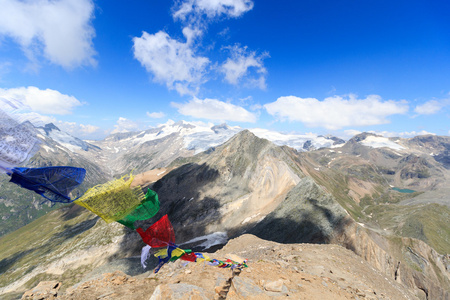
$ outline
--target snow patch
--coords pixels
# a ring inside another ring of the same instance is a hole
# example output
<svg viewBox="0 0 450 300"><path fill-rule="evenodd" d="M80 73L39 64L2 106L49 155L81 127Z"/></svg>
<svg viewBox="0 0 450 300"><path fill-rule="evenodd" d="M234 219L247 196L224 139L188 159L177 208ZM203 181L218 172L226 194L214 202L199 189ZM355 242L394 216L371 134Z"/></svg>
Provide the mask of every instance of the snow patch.
<svg viewBox="0 0 450 300"><path fill-rule="evenodd" d="M179 245L189 244L201 241L205 241L204 242L196 246L203 247L205 251L213 246L227 243L228 239L227 233L225 232L215 232L210 234L194 238Z"/></svg>
<svg viewBox="0 0 450 300"><path fill-rule="evenodd" d="M285 145L301 151L306 151L303 147L306 142L310 141L312 146L316 149L323 148L334 148L343 146L341 145L333 145L335 141L329 138L323 137L313 133L301 134L286 134L278 132L265 129L258 128L250 129L250 131L258 137L267 139L268 140L279 146Z"/></svg>
<svg viewBox="0 0 450 300"><path fill-rule="evenodd" d="M54 149L51 148L45 145L42 145L41 147L46 150L47 154L49 151L54 152Z"/></svg>
<svg viewBox="0 0 450 300"><path fill-rule="evenodd" d="M43 133L41 134L37 134L38 138L45 139L44 134L46 135L69 150L73 152L77 150L87 150L88 147L86 143L79 139L75 137L74 137L67 133L62 131L52 129L52 130L45 131L43 128L38 128L39 132Z"/></svg>
<svg viewBox="0 0 450 300"><path fill-rule="evenodd" d="M385 137L372 136L368 136L365 140L361 141L362 145L374 148L380 148L384 147L389 148L396 150L400 150L405 148L402 146L392 141Z"/></svg>
<svg viewBox="0 0 450 300"><path fill-rule="evenodd" d="M244 219L245 220L241 223L242 225L249 222L250 221L254 218L260 215L260 213L258 213L256 214L251 216Z"/></svg>

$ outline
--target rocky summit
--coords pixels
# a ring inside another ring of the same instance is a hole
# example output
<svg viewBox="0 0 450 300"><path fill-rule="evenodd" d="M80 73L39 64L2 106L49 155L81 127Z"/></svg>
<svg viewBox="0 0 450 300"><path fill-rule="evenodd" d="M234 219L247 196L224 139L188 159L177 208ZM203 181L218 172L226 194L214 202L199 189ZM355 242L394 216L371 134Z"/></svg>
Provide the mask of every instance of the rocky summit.
<svg viewBox="0 0 450 300"><path fill-rule="evenodd" d="M248 259L248 267L241 270L220 269L201 263L183 263L179 261L166 266L157 274L149 272L136 276L130 276L121 271L106 273L68 288L63 292L59 292L59 287L64 285L64 282L51 282L43 283L25 293L22 299L87 299L207 299L416 299L413 292L385 275L349 250L337 245L293 244L281 244L260 239L252 235L246 234L234 239L230 240L224 248L209 255L216 257L244 257Z"/></svg>
<svg viewBox="0 0 450 300"><path fill-rule="evenodd" d="M133 186L157 191L161 204L160 212L152 219L140 222L139 226L147 228L166 213L174 226L177 244L186 249L205 252L216 259L248 259L248 268L233 271L203 264L176 262L165 265L157 275L152 272L158 261L153 257L146 270L141 267L140 253L144 244L137 233L117 223L108 224L82 207L72 204L57 208L17 230L4 235L0 241L0 294L3 299L130 299L262 299L283 298L306 299L450 299L450 198L449 137L423 136L408 139L383 137L368 133L359 134L346 142L330 137L322 137L290 147L262 138L247 130L238 130L224 125L201 131L191 124L179 123L159 130L113 135L101 142L89 143L70 138L51 126L39 129L45 146L31 161L31 165L68 163L73 162L96 170L86 184L91 185L125 173L140 165ZM13 202L5 198L2 203L9 211ZM217 138L207 147L206 141L212 136Z"/></svg>

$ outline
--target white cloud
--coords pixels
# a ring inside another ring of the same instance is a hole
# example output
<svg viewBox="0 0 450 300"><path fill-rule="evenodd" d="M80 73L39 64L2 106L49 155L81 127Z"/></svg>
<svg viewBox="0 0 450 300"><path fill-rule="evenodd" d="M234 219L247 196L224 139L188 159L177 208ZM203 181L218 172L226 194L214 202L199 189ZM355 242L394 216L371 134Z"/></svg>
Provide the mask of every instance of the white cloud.
<svg viewBox="0 0 450 300"><path fill-rule="evenodd" d="M226 48L230 50L231 56L222 65L220 69L225 75L225 79L229 84L237 85L242 79L248 85L258 87L262 89L266 88L265 79L267 72L263 64L263 60L268 57L268 53L264 53L258 56L255 51L247 51L247 47L242 48L237 45ZM251 74L251 70L255 71Z"/></svg>
<svg viewBox="0 0 450 300"><path fill-rule="evenodd" d="M134 57L145 67L147 71L153 75L155 81L166 84L169 89L176 89L181 95L188 94L195 94L199 87L204 81L204 76L206 69L210 62L208 58L195 55L190 43L196 33L187 29L184 33L189 42L183 43L171 38L167 33L160 31L154 34L150 34L143 32L142 36L133 38Z"/></svg>
<svg viewBox="0 0 450 300"><path fill-rule="evenodd" d="M195 42L195 39L202 36L203 32L202 30L196 27L188 26L183 28L182 32L186 39L186 44L191 45Z"/></svg>
<svg viewBox="0 0 450 300"><path fill-rule="evenodd" d="M435 100L430 100L421 105L416 106L416 107L414 110L416 113L424 115L428 115L437 113L440 110L446 105L444 102Z"/></svg>
<svg viewBox="0 0 450 300"><path fill-rule="evenodd" d="M100 128L96 126L87 124L79 124L75 122L74 122L55 121L57 122L53 122L57 127L66 132L70 134L79 138L81 138L92 137L94 133L98 133Z"/></svg>
<svg viewBox="0 0 450 300"><path fill-rule="evenodd" d="M239 101L243 103L247 102L251 102L253 99L253 98L251 95L243 98L239 98Z"/></svg>
<svg viewBox="0 0 450 300"><path fill-rule="evenodd" d="M61 0L57 1L45 0L34 1L2 0L0 4L0 36L9 36L20 45L25 53L31 60L36 61L35 57L42 55L51 62L66 68L71 68L82 65L95 65L94 52L92 43L95 33L91 23L94 15L94 5L92 0Z"/></svg>
<svg viewBox="0 0 450 300"><path fill-rule="evenodd" d="M257 103L258 104L253 104L250 106L250 110L255 111L260 110L264 107L262 105Z"/></svg>
<svg viewBox="0 0 450 300"><path fill-rule="evenodd" d="M119 117L119 118L116 125L114 125L115 129L111 132L112 134L115 133L125 132L134 131L139 129L139 125L135 122L125 118L121 117Z"/></svg>
<svg viewBox="0 0 450 300"><path fill-rule="evenodd" d="M25 113L15 113L14 115L19 121L20 122L28 121L32 123L33 125L38 126L44 126L45 124L52 123L56 124L58 122L56 118L49 116L42 115L38 113L34 112L27 112Z"/></svg>
<svg viewBox="0 0 450 300"><path fill-rule="evenodd" d="M25 87L6 89L0 89L0 99L13 105L20 109L23 108L31 110L35 112L47 114L57 114L61 115L70 114L75 107L82 104L79 100L72 96L66 95L52 89L41 90L36 87L31 86L29 87Z"/></svg>
<svg viewBox="0 0 450 300"><path fill-rule="evenodd" d="M371 130L366 132L371 133L378 135L380 135L386 137L394 137L409 138L421 135L437 135L434 133L432 133L424 130L418 131L403 132L385 131L373 131ZM345 138L350 138L358 134L362 133L361 131L352 129L348 129L350 130L344 130Z"/></svg>
<svg viewBox="0 0 450 300"><path fill-rule="evenodd" d="M355 95L350 95L346 98L336 96L325 98L322 102L314 98L301 98L293 96L281 97L274 102L264 105L268 113L281 119L286 119L290 121L299 121L310 127L321 127L332 130L340 129L344 127L353 126L362 126L375 125L389 123L387 117L396 114L405 114L408 110L408 105L403 101L382 101L381 97L376 95L371 95L363 99L357 99Z"/></svg>
<svg viewBox="0 0 450 300"><path fill-rule="evenodd" d="M86 134L91 134L98 131L99 129L99 127L97 126L87 124L87 125L82 124L78 125L80 126L82 132Z"/></svg>
<svg viewBox="0 0 450 300"><path fill-rule="evenodd" d="M210 19L212 18L224 16L229 17L238 17L242 15L253 8L253 1L249 0L186 0L188 1L183 1L176 7L174 7L173 16L174 19L186 20L190 16L193 18L198 18L204 15L205 16Z"/></svg>
<svg viewBox="0 0 450 300"><path fill-rule="evenodd" d="M170 119L165 123L159 124L155 127L167 126L170 126L176 123L174 120Z"/></svg>
<svg viewBox="0 0 450 300"><path fill-rule="evenodd" d="M230 29L231 28L227 27L225 28L217 34L220 36L224 38L225 39L229 39L230 37Z"/></svg>
<svg viewBox="0 0 450 300"><path fill-rule="evenodd" d="M165 113L161 112L151 112L153 113L148 112L146 113L148 117L153 118L162 118L166 116Z"/></svg>
<svg viewBox="0 0 450 300"><path fill-rule="evenodd" d="M394 133L390 136L395 137L401 137L405 138L418 136L421 135L437 135L434 133L423 130L419 131L415 131L405 132ZM387 136L389 135L384 135Z"/></svg>
<svg viewBox="0 0 450 300"><path fill-rule="evenodd" d="M437 134L433 133L423 130L419 131L402 132L384 131L367 131L367 132L379 135L386 137L394 137L409 138L421 135L435 135ZM353 133L351 137L362 132L355 130L347 130L344 132L348 134Z"/></svg>
<svg viewBox="0 0 450 300"><path fill-rule="evenodd" d="M360 132L362 131L351 129L347 130L344 130L344 135L345 133L346 138L349 138L359 134L363 132Z"/></svg>
<svg viewBox="0 0 450 300"><path fill-rule="evenodd" d="M243 108L230 103L226 103L215 99L206 99L202 100L197 98L194 98L187 103L176 103L172 102L171 105L178 109L178 112L183 115L206 119L210 120L223 121L249 122L254 123L257 119L256 115L248 111Z"/></svg>

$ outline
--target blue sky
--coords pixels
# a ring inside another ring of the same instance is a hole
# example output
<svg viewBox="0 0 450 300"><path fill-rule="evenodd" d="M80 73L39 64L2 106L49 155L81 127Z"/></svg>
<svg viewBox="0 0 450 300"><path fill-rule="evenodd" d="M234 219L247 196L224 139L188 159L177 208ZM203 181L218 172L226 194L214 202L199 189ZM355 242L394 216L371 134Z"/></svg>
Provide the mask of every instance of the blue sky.
<svg viewBox="0 0 450 300"><path fill-rule="evenodd" d="M0 98L2 108L21 120L28 119L38 124L51 122L78 137L98 139L115 132L146 129L171 120L236 125L246 128L264 128L283 132L329 134L346 137L358 132L372 131L386 135L407 137L427 133L450 136L450 3L446 1L315 1L192 0L173 1L149 0L118 1L64 0L0 0Z"/></svg>

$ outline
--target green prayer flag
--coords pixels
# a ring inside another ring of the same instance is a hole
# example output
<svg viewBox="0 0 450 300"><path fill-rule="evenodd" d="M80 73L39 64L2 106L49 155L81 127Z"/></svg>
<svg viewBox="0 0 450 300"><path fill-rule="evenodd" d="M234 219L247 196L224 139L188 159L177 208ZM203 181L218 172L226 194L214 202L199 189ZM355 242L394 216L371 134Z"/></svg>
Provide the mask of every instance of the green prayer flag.
<svg viewBox="0 0 450 300"><path fill-rule="evenodd" d="M159 210L160 206L160 202L159 202L157 193L150 189L148 189L144 199L131 213L121 219L116 221L130 228L131 229L135 230L134 222L140 220L146 220L152 218Z"/></svg>

